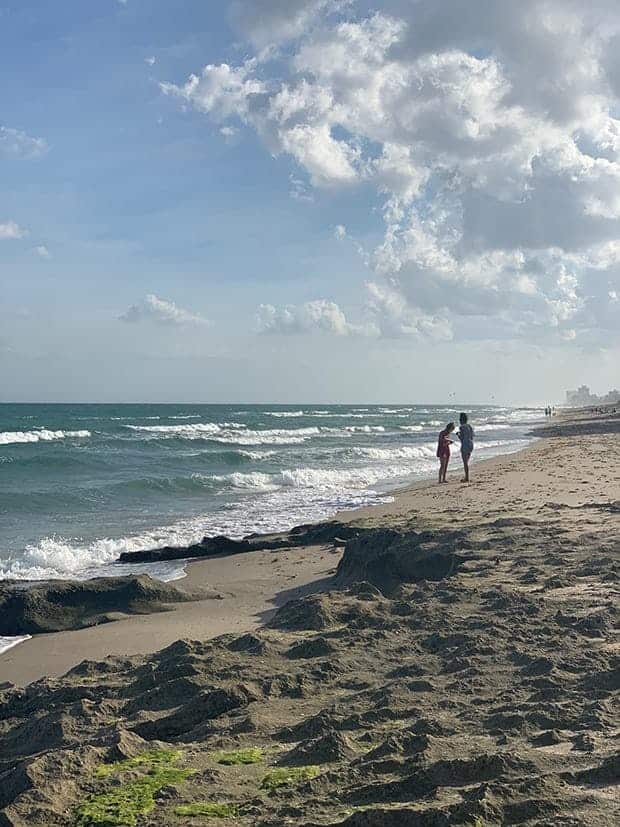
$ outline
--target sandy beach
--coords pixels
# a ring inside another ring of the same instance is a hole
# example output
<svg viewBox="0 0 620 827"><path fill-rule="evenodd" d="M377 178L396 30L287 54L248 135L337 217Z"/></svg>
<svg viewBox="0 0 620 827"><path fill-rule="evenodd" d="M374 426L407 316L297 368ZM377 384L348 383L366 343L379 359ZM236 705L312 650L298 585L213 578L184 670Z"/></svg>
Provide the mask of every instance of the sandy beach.
<svg viewBox="0 0 620 827"><path fill-rule="evenodd" d="M45 676L57 677L85 659L98 660L108 655L119 656L151 653L183 637L201 640L229 632L249 631L266 622L283 602L329 586L342 551L329 546L287 550L282 552L259 551L241 558L234 556L188 562L186 578L176 584L188 591L210 588L221 593L224 599L178 604L165 613L126 617L113 623L75 631L39 635L0 656L0 680L22 685ZM539 516L543 507L548 517L561 513L564 522L580 521L581 512L570 509L603 498L620 501L619 447L610 436L617 420L586 419L584 441L575 440L569 425L553 424L540 431L548 437L517 453L477 463L472 485L462 485L460 461L457 451L451 461L449 486L439 487L433 479L395 493L393 502L337 514L335 519L367 526L402 526L417 521L440 528L477 523L497 517Z"/></svg>
<svg viewBox="0 0 620 827"><path fill-rule="evenodd" d="M551 421L534 444L521 452L474 465L471 485L460 484L459 455L453 457L446 486L429 481L397 493L393 502L336 516L361 531L344 549L331 544L191 561L182 589L210 588L222 598L176 604L164 613L132 616L88 629L39 635L0 656L0 681L16 685L0 692L0 737L5 742L0 765L0 825L74 824L77 803L111 793L92 773L102 763L136 758L133 770L118 764L119 777L130 783L148 750L175 747L175 767L195 769L153 800L153 808L136 823L154 825L194 823L183 807L229 804L241 825L432 825L455 824L610 825L619 817L617 736L618 643L616 625L620 531L620 416L580 416ZM252 762L218 763L214 750L257 749ZM264 779L279 770L284 781L272 787Z"/></svg>

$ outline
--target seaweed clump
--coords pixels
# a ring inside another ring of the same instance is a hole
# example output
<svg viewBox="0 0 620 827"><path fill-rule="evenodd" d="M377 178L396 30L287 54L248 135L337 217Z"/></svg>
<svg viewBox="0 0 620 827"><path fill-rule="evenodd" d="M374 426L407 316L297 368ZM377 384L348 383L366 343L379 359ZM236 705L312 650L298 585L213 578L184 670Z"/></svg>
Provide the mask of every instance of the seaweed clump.
<svg viewBox="0 0 620 827"><path fill-rule="evenodd" d="M257 747L246 748L229 751L220 751L213 754L213 760L217 763L228 766L256 764L262 762L264 755L264 749Z"/></svg>
<svg viewBox="0 0 620 827"><path fill-rule="evenodd" d="M270 771L263 779L260 784L261 788L270 791L289 786L314 778L320 774L321 768L315 765L308 765L308 766L276 768Z"/></svg>
<svg viewBox="0 0 620 827"><path fill-rule="evenodd" d="M142 753L132 758L98 767L95 774L97 778L106 779L136 770L139 774L126 781L120 781L101 792L91 795L78 809L74 827L136 827L138 818L151 812L155 806L155 794L164 787L184 782L195 771L175 766L182 755L181 751L173 750L155 750Z"/></svg>
<svg viewBox="0 0 620 827"><path fill-rule="evenodd" d="M223 803L198 802L190 804L177 806L174 811L176 816L185 817L217 818L226 819L233 819L239 816L239 808L236 804Z"/></svg>

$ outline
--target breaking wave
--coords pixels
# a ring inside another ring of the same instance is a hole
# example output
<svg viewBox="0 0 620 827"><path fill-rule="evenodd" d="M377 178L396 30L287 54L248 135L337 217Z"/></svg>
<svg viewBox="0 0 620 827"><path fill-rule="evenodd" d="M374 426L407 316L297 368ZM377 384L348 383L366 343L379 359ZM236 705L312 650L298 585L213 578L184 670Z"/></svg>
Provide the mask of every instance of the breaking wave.
<svg viewBox="0 0 620 827"><path fill-rule="evenodd" d="M91 436L91 432L86 430L70 431L39 429L41 430L7 432L0 432L0 445L21 444L44 442L74 438L87 438Z"/></svg>

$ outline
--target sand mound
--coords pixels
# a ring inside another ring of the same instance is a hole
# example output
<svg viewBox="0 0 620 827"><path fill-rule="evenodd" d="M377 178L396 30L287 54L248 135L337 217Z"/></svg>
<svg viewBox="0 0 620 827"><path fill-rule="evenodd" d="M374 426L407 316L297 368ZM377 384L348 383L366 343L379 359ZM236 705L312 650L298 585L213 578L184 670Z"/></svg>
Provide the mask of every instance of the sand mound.
<svg viewBox="0 0 620 827"><path fill-rule="evenodd" d="M387 594L394 592L401 584L427 580L434 581L442 580L456 573L464 562L472 556L457 552L463 542L463 534L456 532L419 533L413 532L400 532L390 529L376 529L363 532L346 543L344 554L337 569L337 579L340 584L348 584L365 580Z"/></svg>
<svg viewBox="0 0 620 827"><path fill-rule="evenodd" d="M357 752L353 743L345 734L333 730L317 738L303 741L280 759L278 763L285 766L297 766L318 765L341 762L355 757Z"/></svg>
<svg viewBox="0 0 620 827"><path fill-rule="evenodd" d="M69 581L51 581L26 587L0 583L0 635L14 636L83 628L113 620L116 613L134 614L165 610L166 604L194 599L194 597L172 585L153 580L147 575L117 578L99 578L83 582ZM214 594L200 594L201 598L219 596Z"/></svg>

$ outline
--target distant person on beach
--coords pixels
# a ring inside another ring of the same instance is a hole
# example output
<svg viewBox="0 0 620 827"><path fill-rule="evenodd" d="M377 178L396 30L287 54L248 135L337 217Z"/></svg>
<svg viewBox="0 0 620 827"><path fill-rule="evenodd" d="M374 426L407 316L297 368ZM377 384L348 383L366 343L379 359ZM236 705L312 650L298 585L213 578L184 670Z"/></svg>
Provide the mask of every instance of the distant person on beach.
<svg viewBox="0 0 620 827"><path fill-rule="evenodd" d="M464 477L462 482L470 482L469 467L469 463L474 447L474 432L472 427L468 422L468 417L466 413L462 412L459 417L460 427L457 435L461 444L461 453L464 469Z"/></svg>
<svg viewBox="0 0 620 827"><path fill-rule="evenodd" d="M439 475L439 483L447 483L446 477L447 469L450 458L450 445L454 443L449 437L454 430L455 426L452 421L440 432L438 440L437 456L440 462Z"/></svg>

